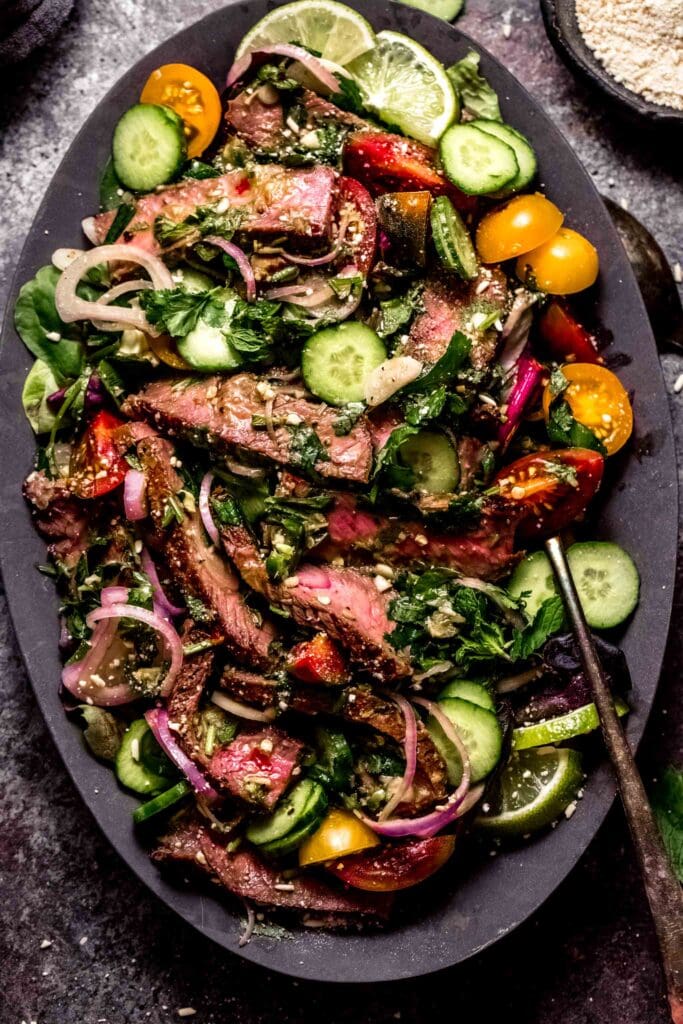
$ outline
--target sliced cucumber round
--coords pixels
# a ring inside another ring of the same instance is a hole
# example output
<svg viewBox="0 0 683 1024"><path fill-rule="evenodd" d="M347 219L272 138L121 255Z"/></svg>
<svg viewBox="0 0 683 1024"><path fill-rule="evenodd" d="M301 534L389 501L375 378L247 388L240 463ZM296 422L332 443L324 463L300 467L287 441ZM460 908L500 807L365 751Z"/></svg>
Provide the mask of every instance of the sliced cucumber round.
<svg viewBox="0 0 683 1024"><path fill-rule="evenodd" d="M433 200L430 217L433 241L440 260L445 267L455 271L465 280L472 280L477 276L479 268L476 253L469 233L460 215L448 197L442 196Z"/></svg>
<svg viewBox="0 0 683 1024"><path fill-rule="evenodd" d="M452 493L458 485L460 477L460 466L455 448L444 434L425 430L404 441L399 450L400 460L411 469L414 475L414 490L430 493Z"/></svg>
<svg viewBox="0 0 683 1024"><path fill-rule="evenodd" d="M615 543L594 541L576 543L567 549L567 558L588 624L596 629L609 629L621 624L634 610L638 602L640 581L638 571L630 555Z"/></svg>
<svg viewBox="0 0 683 1024"><path fill-rule="evenodd" d="M440 693L438 697L439 701L449 698L461 698L495 713L495 701L488 689L480 683L464 679L457 679L448 683Z"/></svg>
<svg viewBox="0 0 683 1024"><path fill-rule="evenodd" d="M515 154L519 169L516 177L501 189L501 196L505 196L513 192L519 191L527 186L535 176L537 169L537 161L535 153L529 141L520 133L509 125L493 120L479 119L471 122L473 126L497 138L512 148Z"/></svg>
<svg viewBox="0 0 683 1024"><path fill-rule="evenodd" d="M553 569L547 556L544 551L537 551L527 556L518 564L513 573L507 589L510 596L516 600L523 599L525 611L529 619L533 620L536 613L545 600L558 595Z"/></svg>
<svg viewBox="0 0 683 1024"><path fill-rule="evenodd" d="M251 842L269 852L283 853L295 847L284 841L295 835L299 837L296 845L308 834L314 830L327 809L327 798L323 787L311 779L305 779L294 787L281 801L273 814L256 819L250 823L246 830L246 838Z"/></svg>
<svg viewBox="0 0 683 1024"><path fill-rule="evenodd" d="M210 290L216 286L216 282L207 275L191 267L182 265L173 271L173 279L175 284L181 291L192 294Z"/></svg>
<svg viewBox="0 0 683 1024"><path fill-rule="evenodd" d="M498 762L501 756L503 736L502 729L495 713L479 705L458 697L445 699L439 702L439 706L455 726L469 755L471 770L471 781L476 782L490 773ZM433 717L427 721L427 728L434 743L446 763L450 784L457 785L463 772L459 755L455 747L446 736L441 726Z"/></svg>
<svg viewBox="0 0 683 1024"><path fill-rule="evenodd" d="M441 138L439 149L445 172L449 179L466 194L477 195L490 194L509 184L519 174L519 167L513 148L505 142L469 124L458 124L450 127Z"/></svg>
<svg viewBox="0 0 683 1024"><path fill-rule="evenodd" d="M198 370L205 372L232 370L242 365L241 357L220 328L208 324L200 319L191 332L183 338L177 340L178 351L188 364Z"/></svg>
<svg viewBox="0 0 683 1024"><path fill-rule="evenodd" d="M349 321L320 331L310 337L303 348L301 369L304 381L311 392L329 404L340 406L352 402L363 402L365 395L365 383L369 374L387 358L386 348L376 333L364 324L354 321Z"/></svg>
<svg viewBox="0 0 683 1024"><path fill-rule="evenodd" d="M179 170L186 158L186 139L183 121L175 111L165 106L150 104L137 104L124 113L114 129L112 151L114 171L123 185L135 191L146 192L171 181Z"/></svg>
<svg viewBox="0 0 683 1024"><path fill-rule="evenodd" d="M166 765L170 763L157 743L145 719L141 718L132 722L125 732L115 760L115 771L118 779L125 787L141 794L154 794L169 786L169 774Z"/></svg>

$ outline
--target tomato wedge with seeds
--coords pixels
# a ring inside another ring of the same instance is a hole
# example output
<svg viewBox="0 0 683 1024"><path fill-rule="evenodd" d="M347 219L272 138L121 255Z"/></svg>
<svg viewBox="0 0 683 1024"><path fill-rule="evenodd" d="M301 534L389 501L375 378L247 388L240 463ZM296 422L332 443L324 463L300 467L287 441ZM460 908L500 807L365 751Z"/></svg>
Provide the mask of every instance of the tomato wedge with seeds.
<svg viewBox="0 0 683 1024"><path fill-rule="evenodd" d="M122 456L114 435L115 431L124 425L123 421L108 411L102 410L96 415L87 428L72 456L70 487L80 498L93 498L100 497L112 491L122 483L129 468L128 464Z"/></svg>
<svg viewBox="0 0 683 1024"><path fill-rule="evenodd" d="M338 200L339 224L345 224L345 241L351 250L350 263L354 263L365 277L374 263L376 247L377 229L377 219L374 202L368 191L360 182L348 177L340 177L339 182Z"/></svg>
<svg viewBox="0 0 683 1024"><path fill-rule="evenodd" d="M540 316L538 323L539 333L550 355L557 361L601 364L602 360L596 348L591 334L575 318L564 303L559 300L552 300Z"/></svg>
<svg viewBox="0 0 683 1024"><path fill-rule="evenodd" d="M455 837L450 835L421 839L416 839L398 843L386 844L379 848L331 862L326 865L327 869L346 884L366 891L387 892L410 888L422 882L439 870L453 854L455 846Z"/></svg>
<svg viewBox="0 0 683 1024"><path fill-rule="evenodd" d="M597 452L579 447L531 454L520 459L499 471L493 482L500 488L500 495L521 511L516 533L519 541L539 540L562 531L583 513L600 486L604 468L604 458Z"/></svg>
<svg viewBox="0 0 683 1024"><path fill-rule="evenodd" d="M208 147L217 132L221 118L221 103L217 89L203 73L189 65L178 63L164 65L152 72L144 86L140 98L140 102L170 107L181 117L185 125L189 158L197 157Z"/></svg>
<svg viewBox="0 0 683 1024"><path fill-rule="evenodd" d="M332 808L314 833L304 840L299 850L299 866L323 863L332 859L339 862L339 859L380 845L380 840L375 832L351 811L341 808Z"/></svg>

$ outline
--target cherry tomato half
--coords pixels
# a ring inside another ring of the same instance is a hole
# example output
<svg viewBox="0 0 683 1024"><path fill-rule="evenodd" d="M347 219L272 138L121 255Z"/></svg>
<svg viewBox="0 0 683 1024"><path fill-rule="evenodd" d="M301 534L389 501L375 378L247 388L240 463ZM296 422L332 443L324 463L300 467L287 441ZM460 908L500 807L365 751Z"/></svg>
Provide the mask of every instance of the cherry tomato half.
<svg viewBox="0 0 683 1024"><path fill-rule="evenodd" d="M123 421L108 411L102 410L96 415L87 428L73 454L70 468L71 476L70 485L73 492L82 498L94 498L109 493L122 483L130 467L120 453L120 448L115 439L115 431L124 425Z"/></svg>
<svg viewBox="0 0 683 1024"><path fill-rule="evenodd" d="M305 866L347 856L380 845L380 840L375 832L352 812L344 809L333 808L328 813L317 830L303 842L299 849L299 865Z"/></svg>
<svg viewBox="0 0 683 1024"><path fill-rule="evenodd" d="M193 369L182 357L177 350L175 341L167 334L162 334L157 336L149 334L148 339L149 347L157 358L163 363L176 369L180 369L192 371Z"/></svg>
<svg viewBox="0 0 683 1024"><path fill-rule="evenodd" d="M338 183L338 206L340 223L343 217L347 225L345 238L352 251L352 262L357 266L363 275L367 275L373 264L376 250L377 220L374 202L366 188L353 178L341 177Z"/></svg>
<svg viewBox="0 0 683 1024"><path fill-rule="evenodd" d="M604 445L609 455L615 454L629 440L633 427L633 414L627 392L615 374L602 366L586 363L571 363L563 366L562 371L570 386L561 394L569 405L573 415L578 422L589 428ZM555 397L547 386L543 396L543 409L547 421L551 404Z"/></svg>
<svg viewBox="0 0 683 1024"><path fill-rule="evenodd" d="M516 533L520 541L538 540L564 530L584 511L600 485L604 467L604 459L599 453L587 449L572 448L536 453L523 457L499 471L493 482L499 486L501 496L519 507L520 512Z"/></svg>
<svg viewBox="0 0 683 1024"><path fill-rule="evenodd" d="M326 867L346 884L368 891L394 891L409 888L425 880L443 866L453 853L455 845L455 837L450 835L421 839L416 839L384 845L379 849L347 857L341 861L333 860Z"/></svg>
<svg viewBox="0 0 683 1024"><path fill-rule="evenodd" d="M535 193L517 197L486 214L479 223L476 234L476 248L482 262L487 263L501 262L531 251L546 242L557 233L563 222L563 215L553 203L541 194Z"/></svg>
<svg viewBox="0 0 683 1024"><path fill-rule="evenodd" d="M188 146L188 158L197 157L207 148L217 132L221 118L221 104L219 95L213 83L199 70L184 64L167 64L153 71L144 86L140 98L141 103L158 104L172 108L184 120Z"/></svg>
<svg viewBox="0 0 683 1024"><path fill-rule="evenodd" d="M571 229L562 226L554 236L518 259L516 267L517 276L537 289L550 294L568 295L581 291L593 285L599 273L599 260L597 250L583 235Z"/></svg>
<svg viewBox="0 0 683 1024"><path fill-rule="evenodd" d="M551 356L560 362L601 363L602 360L596 348L591 335L575 318L563 302L556 299L548 304L538 321L539 332Z"/></svg>

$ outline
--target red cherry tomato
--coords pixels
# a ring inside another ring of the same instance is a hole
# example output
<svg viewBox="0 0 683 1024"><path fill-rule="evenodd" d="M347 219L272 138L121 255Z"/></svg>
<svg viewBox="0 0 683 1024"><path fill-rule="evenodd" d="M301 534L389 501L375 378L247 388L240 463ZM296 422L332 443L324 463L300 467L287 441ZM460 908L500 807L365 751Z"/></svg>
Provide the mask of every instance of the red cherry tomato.
<svg viewBox="0 0 683 1024"><path fill-rule="evenodd" d="M409 888L420 883L440 869L453 854L455 845L455 836L446 835L423 839L415 839L393 843L358 854L331 861L326 865L327 869L347 884L366 891L387 892Z"/></svg>
<svg viewBox="0 0 683 1024"><path fill-rule="evenodd" d="M307 683L326 685L338 685L348 680L349 674L344 658L327 634L322 633L297 645L291 650L287 663L288 671L298 679Z"/></svg>
<svg viewBox="0 0 683 1024"><path fill-rule="evenodd" d="M541 337L552 357L561 362L573 362L597 364L602 362L591 335L573 316L565 304L558 300L552 300L539 318L538 324Z"/></svg>
<svg viewBox="0 0 683 1024"><path fill-rule="evenodd" d="M102 410L91 421L72 457L71 466L71 488L80 498L95 498L106 494L118 487L123 481L129 468L128 464L120 453L120 446L116 443L115 431L124 425L123 421L108 411Z"/></svg>
<svg viewBox="0 0 683 1024"><path fill-rule="evenodd" d="M564 530L584 511L600 485L604 467L604 458L597 452L579 448L539 452L523 457L499 471L493 482L499 486L501 496L519 509L520 514L516 534L520 541L539 540Z"/></svg>
<svg viewBox="0 0 683 1024"><path fill-rule="evenodd" d="M340 222L343 217L347 222L345 239L353 253L348 263L354 263L365 277L371 268L375 257L377 230L377 218L373 200L366 188L353 178L343 177L339 179L338 207Z"/></svg>

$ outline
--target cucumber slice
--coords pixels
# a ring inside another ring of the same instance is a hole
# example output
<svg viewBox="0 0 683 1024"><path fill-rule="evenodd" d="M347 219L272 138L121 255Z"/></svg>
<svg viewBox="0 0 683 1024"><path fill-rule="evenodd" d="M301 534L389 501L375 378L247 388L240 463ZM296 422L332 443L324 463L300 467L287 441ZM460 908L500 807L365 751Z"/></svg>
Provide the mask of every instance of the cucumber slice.
<svg viewBox="0 0 683 1024"><path fill-rule="evenodd" d="M183 338L177 340L177 348L179 353L188 364L199 371L209 372L235 369L243 364L241 358L228 339L219 328L208 324L200 319L192 331Z"/></svg>
<svg viewBox="0 0 683 1024"><path fill-rule="evenodd" d="M440 154L446 174L451 181L466 194L483 195L495 192L515 179L519 172L519 166L513 148L505 142L469 124L458 124L447 129L440 141Z"/></svg>
<svg viewBox="0 0 683 1024"><path fill-rule="evenodd" d="M529 141L520 133L509 125L492 120L478 119L471 122L471 125L497 138L512 148L515 154L519 169L516 177L501 190L501 195L506 195L521 190L531 182L537 172L537 161L535 153Z"/></svg>
<svg viewBox="0 0 683 1024"><path fill-rule="evenodd" d="M182 265L173 271L173 280L177 287L184 292L192 294L210 290L215 287L216 282L207 275L200 272L189 266Z"/></svg>
<svg viewBox="0 0 683 1024"><path fill-rule="evenodd" d="M460 477L460 468L457 454L453 446L444 434L428 431L422 431L409 438L402 444L399 450L400 459L413 471L415 478L414 486L416 490L431 493L452 493L458 485Z"/></svg>
<svg viewBox="0 0 683 1024"><path fill-rule="evenodd" d="M447 684L437 697L439 701L448 698L461 698L495 713L495 701L488 689L480 683L463 679L456 679Z"/></svg>
<svg viewBox="0 0 683 1024"><path fill-rule="evenodd" d="M348 788L353 772L353 756L352 751L343 733L327 728L320 727L315 730L315 746L317 754L317 760L310 770L309 777L334 790L340 791Z"/></svg>
<svg viewBox="0 0 683 1024"><path fill-rule="evenodd" d="M321 330L310 337L303 349L301 366L304 382L311 392L329 404L340 406L352 402L363 402L365 395L365 382L370 372L387 359L387 353L384 344L372 329L359 322L351 321Z"/></svg>
<svg viewBox="0 0 683 1024"><path fill-rule="evenodd" d="M166 810L181 800L192 791L191 785L183 779L167 790L138 807L133 814L134 824L140 824L152 817Z"/></svg>
<svg viewBox="0 0 683 1024"><path fill-rule="evenodd" d="M630 555L614 543L593 541L577 543L568 548L567 558L588 624L596 629L609 629L621 624L634 610L638 602L640 581L638 571Z"/></svg>
<svg viewBox="0 0 683 1024"><path fill-rule="evenodd" d="M553 569L545 552L537 551L524 558L514 570L507 589L510 596L516 600L523 599L526 614L530 622L545 600L558 595Z"/></svg>
<svg viewBox="0 0 683 1024"><path fill-rule="evenodd" d="M502 749L503 733L496 715L492 711L461 698L448 698L438 703L443 711L454 724L469 754L471 767L471 781L475 782L488 775L499 761ZM431 718L427 721L427 728L439 752L446 763L450 783L455 786L459 782L462 770L459 756L453 745L447 738L438 722Z"/></svg>
<svg viewBox="0 0 683 1024"><path fill-rule="evenodd" d="M600 724L598 712L594 703L590 703L563 715L527 726L515 728L512 733L512 745L515 750L522 750L553 743L558 743L596 730ZM622 699L617 697L614 701L615 710L621 718L631 710Z"/></svg>
<svg viewBox="0 0 683 1024"><path fill-rule="evenodd" d="M327 799L324 789L315 780L305 779L297 785L284 797L275 811L271 814L252 821L246 829L246 838L254 844L274 852L285 846L281 841L293 834L303 831L305 835L314 830L327 808Z"/></svg>
<svg viewBox="0 0 683 1024"><path fill-rule="evenodd" d="M115 771L118 779L125 787L141 794L152 794L164 789L168 785L169 773L163 760L170 764L156 742L147 723L144 718L133 721L125 732L115 760ZM157 753L152 749L156 745Z"/></svg>
<svg viewBox="0 0 683 1024"><path fill-rule="evenodd" d="M123 185L135 191L147 192L172 180L186 158L186 140L183 121L176 112L165 106L149 104L137 104L124 113L113 131L112 154L114 171Z"/></svg>
<svg viewBox="0 0 683 1024"><path fill-rule="evenodd" d="M402 0L408 5L416 8L448 21L454 20L460 13L464 5L464 0Z"/></svg>
<svg viewBox="0 0 683 1024"><path fill-rule="evenodd" d="M433 200L430 217L433 241L440 260L445 267L455 271L465 280L471 280L476 277L479 269L475 250L468 231L460 215L448 197L440 196Z"/></svg>

